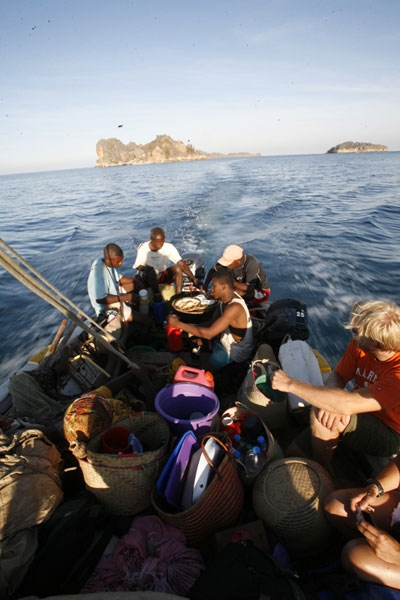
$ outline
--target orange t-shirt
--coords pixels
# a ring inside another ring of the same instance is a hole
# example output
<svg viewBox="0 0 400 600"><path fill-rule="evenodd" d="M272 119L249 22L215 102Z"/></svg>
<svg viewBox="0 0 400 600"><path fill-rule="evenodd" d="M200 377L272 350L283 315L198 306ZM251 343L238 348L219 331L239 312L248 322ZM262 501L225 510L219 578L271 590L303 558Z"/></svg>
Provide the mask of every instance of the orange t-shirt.
<svg viewBox="0 0 400 600"><path fill-rule="evenodd" d="M356 341L353 338L350 342L343 356L339 362L335 370L345 381L355 380L355 389L361 389L367 387L381 406L381 410L373 413L378 418L391 428L400 434L400 352L398 352L390 359L386 361L379 361L373 355L358 348Z"/></svg>

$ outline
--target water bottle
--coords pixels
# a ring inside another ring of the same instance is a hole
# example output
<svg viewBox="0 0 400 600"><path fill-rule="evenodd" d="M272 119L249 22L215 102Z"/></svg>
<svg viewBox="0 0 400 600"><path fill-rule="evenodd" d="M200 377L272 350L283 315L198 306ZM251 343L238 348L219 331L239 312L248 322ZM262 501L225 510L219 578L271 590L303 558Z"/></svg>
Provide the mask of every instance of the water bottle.
<svg viewBox="0 0 400 600"><path fill-rule="evenodd" d="M249 446L247 442L242 438L240 434L236 433L235 435L234 433L232 440L232 444L235 450L238 450L242 456L243 457L244 457L249 449Z"/></svg>
<svg viewBox="0 0 400 600"><path fill-rule="evenodd" d="M242 469L245 468L244 462L243 461L243 457L240 451L236 449L234 449L233 452L233 456L235 460L236 463L242 467Z"/></svg>
<svg viewBox="0 0 400 600"><path fill-rule="evenodd" d="M247 453L245 457L245 465L246 469L249 474L255 474L260 472L263 467L265 463L264 458L261 453L260 446L253 446Z"/></svg>
<svg viewBox="0 0 400 600"><path fill-rule="evenodd" d="M163 301L162 296L161 294L155 294L154 296L153 307L153 312L154 320L157 325L162 325L165 320L165 305Z"/></svg>
<svg viewBox="0 0 400 600"><path fill-rule="evenodd" d="M130 433L128 440L128 442L131 448L132 453L137 454L142 454L143 452L143 448L141 443L139 439L132 433Z"/></svg>
<svg viewBox="0 0 400 600"><path fill-rule="evenodd" d="M143 289L139 291L139 312L143 315L148 315L149 313L149 302L148 293L147 289Z"/></svg>
<svg viewBox="0 0 400 600"><path fill-rule="evenodd" d="M251 447L246 440L242 438L240 434L236 433L233 437L232 441L233 451L233 455L238 466L240 465L240 469L245 473L247 472L245 461L247 453Z"/></svg>
<svg viewBox="0 0 400 600"><path fill-rule="evenodd" d="M268 449L268 442L266 438L264 436L260 435L257 439L257 444L260 448L263 457L266 457Z"/></svg>

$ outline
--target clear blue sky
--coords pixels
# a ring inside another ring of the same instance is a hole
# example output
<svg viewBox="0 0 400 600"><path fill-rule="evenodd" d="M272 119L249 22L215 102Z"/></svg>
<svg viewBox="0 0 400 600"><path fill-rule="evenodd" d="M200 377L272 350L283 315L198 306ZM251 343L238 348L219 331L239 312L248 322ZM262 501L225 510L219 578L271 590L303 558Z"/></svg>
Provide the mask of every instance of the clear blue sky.
<svg viewBox="0 0 400 600"><path fill-rule="evenodd" d="M348 140L387 144L390 150L400 150L400 0L392 0L201 0L131 0L3 0L0 5L0 173L94 166L97 158L95 149L98 139L116 137L125 143L144 144L164 133L204 151L230 152L245 151L266 155L322 153L332 146Z"/></svg>

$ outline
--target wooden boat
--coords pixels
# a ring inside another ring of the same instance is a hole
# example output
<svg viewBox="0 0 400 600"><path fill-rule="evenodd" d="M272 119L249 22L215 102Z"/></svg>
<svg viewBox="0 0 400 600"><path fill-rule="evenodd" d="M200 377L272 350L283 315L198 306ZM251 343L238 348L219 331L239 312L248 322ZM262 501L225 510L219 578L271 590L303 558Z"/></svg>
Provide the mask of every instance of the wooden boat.
<svg viewBox="0 0 400 600"><path fill-rule="evenodd" d="M138 346L126 347L104 330L89 315L85 315L38 274L27 276L24 270L2 252L3 264L33 290L41 295L67 318L63 321L53 340L38 354L29 359L23 369L28 372L51 366L61 355L66 346L70 347L69 370L62 379L59 392L78 397L109 381L116 375L131 370L138 376L133 390L125 387L125 401L142 403L143 411L154 411L154 400L158 391L172 382L174 373L182 362L195 368L199 366L199 357L191 352L191 341L186 337L184 350L178 354L169 350L166 332L161 325L153 328L153 341L156 348ZM62 570L58 579L50 590L51 595L76 592L89 575L88 564L93 569L112 534L112 527L107 533L101 536L86 555L86 567L79 561L73 565L71 585L67 584L69 574ZM65 500L86 488L76 463L70 455L66 462L62 479L71 486L71 472L75 473L72 486L73 492L64 490ZM235 405L243 379L247 372L247 366L244 371L235 373L235 377L229 376L229 389L221 404L221 412ZM316 363L319 377L323 377L329 367L318 353L304 354L304 345L301 351L302 366L310 367L315 378ZM13 404L7 382L0 387L0 414L13 419ZM268 312L272 306L264 304L253 311L253 323L256 331L261 332L268 323ZM38 593L38 588L31 588L24 578L12 591L13 599L22 598L18 593ZM284 432L273 432L278 442L285 441L297 430L295 421L288 419L288 426ZM295 356L291 355L285 366L290 371L291 365L297 369ZM17 426L31 428L32 424L21 421ZM26 268L25 260L11 252ZM258 532L263 531L262 523L257 521ZM69 454L64 445L63 456ZM132 592L131 599L137 597Z"/></svg>

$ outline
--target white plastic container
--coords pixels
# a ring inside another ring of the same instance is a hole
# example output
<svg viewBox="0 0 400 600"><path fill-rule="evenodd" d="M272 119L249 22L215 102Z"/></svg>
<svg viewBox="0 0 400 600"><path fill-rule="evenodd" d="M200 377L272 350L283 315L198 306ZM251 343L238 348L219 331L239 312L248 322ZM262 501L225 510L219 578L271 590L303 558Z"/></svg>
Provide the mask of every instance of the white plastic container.
<svg viewBox="0 0 400 600"><path fill-rule="evenodd" d="M307 382L316 386L323 386L323 380L318 360L309 344L306 341L290 339L281 345L279 351L279 361L284 371L291 377L303 382ZM291 411L308 406L308 403L299 397L292 393L288 393L288 400L289 410Z"/></svg>

